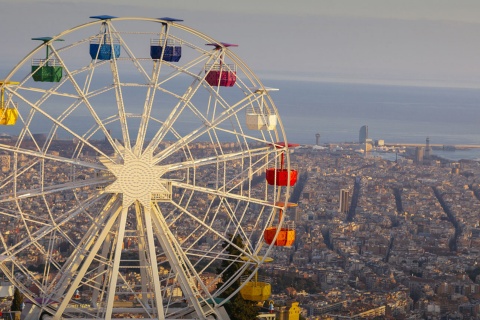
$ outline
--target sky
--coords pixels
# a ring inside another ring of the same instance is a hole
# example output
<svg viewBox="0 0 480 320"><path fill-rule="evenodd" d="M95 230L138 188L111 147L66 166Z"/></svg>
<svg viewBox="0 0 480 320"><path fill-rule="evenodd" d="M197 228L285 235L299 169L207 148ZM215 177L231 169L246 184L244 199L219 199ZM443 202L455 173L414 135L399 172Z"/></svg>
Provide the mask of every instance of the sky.
<svg viewBox="0 0 480 320"><path fill-rule="evenodd" d="M251 0L234 1L224 0L174 0L170 1L136 0L48 0L0 0L0 78L4 77L14 66L37 45L30 38L57 34L64 30L89 21L89 16L103 14L118 16L171 17L185 19L185 24L220 41L235 43L240 46L234 50L260 77L282 79L418 85L469 87L480 88L480 1L474 0Z"/></svg>

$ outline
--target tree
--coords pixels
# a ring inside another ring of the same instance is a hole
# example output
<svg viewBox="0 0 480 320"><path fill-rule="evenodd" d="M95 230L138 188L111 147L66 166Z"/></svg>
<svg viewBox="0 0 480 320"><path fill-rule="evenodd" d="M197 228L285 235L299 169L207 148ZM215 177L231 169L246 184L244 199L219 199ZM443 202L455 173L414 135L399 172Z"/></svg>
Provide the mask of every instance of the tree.
<svg viewBox="0 0 480 320"><path fill-rule="evenodd" d="M258 310L256 306L256 302L244 300L241 295L237 293L229 302L224 305L227 312L232 320L250 320L255 319L258 313ZM238 262L231 263L230 261L224 260L218 270L217 268L217 274L223 271L221 284L225 283L231 279L242 266L242 263ZM230 234L231 242L225 241L222 246L230 256L239 256L241 253L239 249L244 247L242 239L239 235L234 236ZM238 278L230 287L221 294L221 298L226 298L232 294L241 284ZM249 274L249 271L244 274Z"/></svg>
<svg viewBox="0 0 480 320"><path fill-rule="evenodd" d="M14 294L11 306L11 311L22 311L22 306L24 297L23 296L18 289L18 288L15 287Z"/></svg>

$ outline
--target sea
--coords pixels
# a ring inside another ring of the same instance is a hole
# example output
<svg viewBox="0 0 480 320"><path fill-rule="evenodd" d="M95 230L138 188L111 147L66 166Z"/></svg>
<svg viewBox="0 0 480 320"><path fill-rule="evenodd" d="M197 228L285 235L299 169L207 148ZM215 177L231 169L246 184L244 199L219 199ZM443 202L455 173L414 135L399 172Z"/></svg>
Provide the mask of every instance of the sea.
<svg viewBox="0 0 480 320"><path fill-rule="evenodd" d="M411 86L347 83L306 80L280 80L272 78L262 79L264 86L280 89L270 92L287 135L287 141L304 145L312 145L316 143L316 133L320 134L320 144L351 142L358 141L360 127L364 125L368 126L368 137L374 140L384 140L385 144L396 143L424 144L428 136L432 145L480 145L480 88L466 88ZM434 150L433 154L452 160L468 159L473 160L480 160L480 148L451 151L451 147L446 150ZM38 132L43 132L41 128L33 128ZM81 125L81 120L74 125Z"/></svg>
<svg viewBox="0 0 480 320"><path fill-rule="evenodd" d="M447 159L456 161L461 159L480 160L480 148L453 150L452 145L480 145L480 88L461 88L408 86L306 81L271 80L264 82L266 86L280 88L272 96L286 131L288 140L302 144L316 144L316 134L320 133L320 144L350 142L358 141L360 126L368 125L368 137L374 140L384 140L386 144L393 143L425 144L427 136L431 144L446 146L445 150L433 150L433 154Z"/></svg>

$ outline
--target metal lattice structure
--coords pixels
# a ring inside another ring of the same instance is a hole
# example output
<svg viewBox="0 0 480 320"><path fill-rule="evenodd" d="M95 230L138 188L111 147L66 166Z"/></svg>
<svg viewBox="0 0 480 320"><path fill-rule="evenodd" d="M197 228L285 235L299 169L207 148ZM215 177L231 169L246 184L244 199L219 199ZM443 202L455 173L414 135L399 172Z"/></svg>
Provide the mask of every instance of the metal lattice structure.
<svg viewBox="0 0 480 320"><path fill-rule="evenodd" d="M222 318L222 305L241 289L227 290L245 274L251 279L267 257L272 246L265 243L262 236L266 228L280 224L277 213L280 209L285 210L290 188L266 184L265 169L279 166L280 154L286 154L285 166L289 169L288 144L276 145L280 141L286 141L283 127L269 92L250 69L224 44L182 24L177 19L121 18L98 16L96 20L70 29L50 38L36 38L44 41L15 66L1 84L3 102L19 113L15 125L0 127L13 138L1 137L0 153L5 160L0 187L0 270L26 295L27 303L23 312L27 319L52 318L120 318L197 319ZM259 127L253 130L246 125L247 116ZM244 244L240 248L231 241L239 236ZM234 274L228 281L221 281L225 271ZM240 254L232 255L225 249L232 245ZM222 86L224 72L229 74Z"/></svg>

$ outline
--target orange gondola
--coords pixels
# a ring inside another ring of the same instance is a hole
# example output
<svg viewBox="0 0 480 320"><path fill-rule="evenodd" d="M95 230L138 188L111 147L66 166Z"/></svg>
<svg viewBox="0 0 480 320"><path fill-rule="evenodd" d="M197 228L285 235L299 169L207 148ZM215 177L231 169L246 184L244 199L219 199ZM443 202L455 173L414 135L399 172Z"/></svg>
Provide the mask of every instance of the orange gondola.
<svg viewBox="0 0 480 320"><path fill-rule="evenodd" d="M295 225L293 221L286 221L282 226L279 231L277 226L275 226L266 228L264 232L264 239L267 244L272 244L272 243L276 246L292 246L295 241L296 235ZM279 222L281 221L283 213L283 209L279 209ZM294 207L298 205L294 203L287 203L286 207ZM278 202L274 205L283 207L286 205L282 202ZM277 229L278 233L276 240L275 237L277 233Z"/></svg>

